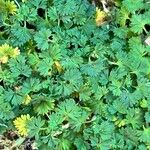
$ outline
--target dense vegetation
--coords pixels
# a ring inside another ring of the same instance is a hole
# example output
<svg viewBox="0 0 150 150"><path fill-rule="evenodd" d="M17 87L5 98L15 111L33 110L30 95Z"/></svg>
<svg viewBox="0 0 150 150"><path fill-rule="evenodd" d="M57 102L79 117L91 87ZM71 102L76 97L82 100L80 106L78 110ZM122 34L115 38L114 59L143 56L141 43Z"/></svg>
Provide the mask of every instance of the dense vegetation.
<svg viewBox="0 0 150 150"><path fill-rule="evenodd" d="M0 133L4 134L9 131L16 132L21 137L26 138L30 138L34 140L39 150L137 150L150 150L150 37L150 2L145 0L121 0L92 2L85 0L25 0L19 1L0 0Z"/></svg>

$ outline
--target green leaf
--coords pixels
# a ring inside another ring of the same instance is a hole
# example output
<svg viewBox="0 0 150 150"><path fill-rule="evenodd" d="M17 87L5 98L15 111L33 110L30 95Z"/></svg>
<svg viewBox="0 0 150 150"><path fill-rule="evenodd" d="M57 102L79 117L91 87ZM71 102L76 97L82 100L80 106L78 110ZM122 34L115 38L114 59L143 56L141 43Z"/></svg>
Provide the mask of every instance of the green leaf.
<svg viewBox="0 0 150 150"><path fill-rule="evenodd" d="M117 11L117 21L120 25L124 27L125 25L126 27L127 20L130 19L129 14L130 14L128 10L126 8L122 7L121 8L121 9Z"/></svg>
<svg viewBox="0 0 150 150"><path fill-rule="evenodd" d="M72 70L67 70L64 75L63 77L66 82L70 82L67 84L70 84L74 86L75 88L79 88L82 84L83 82L81 74L79 70L77 69L70 69Z"/></svg>
<svg viewBox="0 0 150 150"><path fill-rule="evenodd" d="M36 43L38 48L42 50L45 50L49 48L50 39L49 38L51 35L51 31L48 29L44 28L43 27L40 31L35 34L34 39Z"/></svg>
<svg viewBox="0 0 150 150"><path fill-rule="evenodd" d="M48 15L50 19L54 21L58 19L59 19L59 17L56 7L52 7L48 9Z"/></svg>
<svg viewBox="0 0 150 150"><path fill-rule="evenodd" d="M133 13L138 10L141 9L143 9L144 5L143 0L124 0L123 2L123 6L125 6L126 7L128 11Z"/></svg>
<svg viewBox="0 0 150 150"><path fill-rule="evenodd" d="M85 143L87 143L81 138L76 138L74 142L77 148L77 150L87 150Z"/></svg>
<svg viewBox="0 0 150 150"><path fill-rule="evenodd" d="M17 77L20 75L25 75L23 76L29 77L31 74L31 69L26 63L26 57L21 55L16 58L14 58L10 59L9 64L10 69L12 73L12 76Z"/></svg>
<svg viewBox="0 0 150 150"><path fill-rule="evenodd" d="M31 31L24 27L22 27L18 25L14 26L13 26L11 30L12 36L11 38L13 45L17 46L21 46L30 40L31 38L32 37L30 31L31 33Z"/></svg>
<svg viewBox="0 0 150 150"><path fill-rule="evenodd" d="M81 101L86 101L90 100L90 97L92 93L91 89L87 86L88 87L84 86L86 87L81 87L81 89L79 89L79 97Z"/></svg>
<svg viewBox="0 0 150 150"><path fill-rule="evenodd" d="M31 92L38 92L41 88L40 80L36 78L30 78L26 80L25 81L23 84L22 90L21 88L22 93L27 94Z"/></svg>
<svg viewBox="0 0 150 150"><path fill-rule="evenodd" d="M76 121L80 118L81 114L81 110L77 105L73 99L68 99L63 102L61 103L60 104L57 109L59 115L60 115L64 118L69 121L70 120Z"/></svg>
<svg viewBox="0 0 150 150"><path fill-rule="evenodd" d="M38 70L40 73L40 75L46 76L50 75L50 73L52 70L53 61L49 58L44 58L46 59L41 60L38 65L37 68L38 66Z"/></svg>
<svg viewBox="0 0 150 150"><path fill-rule="evenodd" d="M131 19L131 31L133 31L135 33L139 34L143 32L144 29L145 31L145 25L148 24L149 24L149 20L147 18L146 19L144 15L133 15Z"/></svg>
<svg viewBox="0 0 150 150"><path fill-rule="evenodd" d="M37 8L41 8L45 9L47 6L47 0L31 0L33 1L29 2L29 5L32 5L36 7Z"/></svg>
<svg viewBox="0 0 150 150"><path fill-rule="evenodd" d="M150 127L148 128L142 127L145 129L142 131L138 131L138 133L140 141L145 142L147 142L147 144L150 140Z"/></svg>
<svg viewBox="0 0 150 150"><path fill-rule="evenodd" d="M141 114L140 110L137 109L133 110L135 109L130 109L127 115L126 116L126 122L125 120L126 124L131 124L134 130L136 128L137 129L141 127L143 119L142 118L142 112Z"/></svg>
<svg viewBox="0 0 150 150"><path fill-rule="evenodd" d="M149 123L150 123L150 112L146 112L144 117L145 117L146 122Z"/></svg>
<svg viewBox="0 0 150 150"><path fill-rule="evenodd" d="M103 60L98 60L94 62L90 62L86 64L82 65L81 69L82 73L83 73L92 77L95 77L99 75L104 68L103 64Z"/></svg>
<svg viewBox="0 0 150 150"><path fill-rule="evenodd" d="M41 100L34 105L34 109L36 113L40 115L41 114L42 115L46 114L52 110L54 109L54 100L46 99L46 98L42 100Z"/></svg>
<svg viewBox="0 0 150 150"><path fill-rule="evenodd" d="M49 116L50 118L50 119L48 123L48 131L50 132L55 131L56 132L60 130L61 130L61 126L60 126L64 119L58 114L57 113L53 113Z"/></svg>
<svg viewBox="0 0 150 150"><path fill-rule="evenodd" d="M39 117L37 118L33 117L30 121L29 123L28 121L28 126L27 124L29 131L30 138L31 137L36 137L34 138L39 139L39 135L41 135L38 133L42 131L42 127L45 125L45 121L43 120Z"/></svg>
<svg viewBox="0 0 150 150"><path fill-rule="evenodd" d="M71 146L71 144L70 140L64 139L64 138L60 140L58 147L58 149L63 150L70 150Z"/></svg>
<svg viewBox="0 0 150 150"><path fill-rule="evenodd" d="M16 106L21 104L23 100L23 98L21 94L20 95L19 91L14 91L10 89L9 88L7 92L6 90L4 96L6 101L10 101L12 105L15 105Z"/></svg>
<svg viewBox="0 0 150 150"><path fill-rule="evenodd" d="M12 110L11 104L9 103L10 99L5 99L7 98L6 94L7 96L7 92L5 91L4 90L0 85L0 111L1 109L0 117L0 121L2 118L3 121L11 119L14 117L14 114ZM11 97L10 94L9 96Z"/></svg>
<svg viewBox="0 0 150 150"><path fill-rule="evenodd" d="M140 53L142 55L145 53L146 49L144 45L142 43L140 37L133 37L129 39L129 45L130 51L131 51L137 54L138 53Z"/></svg>

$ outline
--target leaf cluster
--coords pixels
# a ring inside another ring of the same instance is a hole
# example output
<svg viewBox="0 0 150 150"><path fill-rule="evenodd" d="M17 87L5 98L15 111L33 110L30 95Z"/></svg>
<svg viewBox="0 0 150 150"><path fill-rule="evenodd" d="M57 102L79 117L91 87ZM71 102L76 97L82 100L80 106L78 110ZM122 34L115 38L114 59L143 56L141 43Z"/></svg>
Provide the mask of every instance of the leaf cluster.
<svg viewBox="0 0 150 150"><path fill-rule="evenodd" d="M150 46L144 43L145 39L150 35L150 3L145 0L120 0L114 1L113 6L107 14L106 21L102 24L97 26L95 21L96 7L87 0L46 0L18 1L16 4L11 1L6 1L18 9L13 13L4 7L1 9L1 4L7 3L3 0L0 0L0 10L5 12L0 17L0 44L8 44L19 49L21 54L14 58L10 58L6 64L0 64L0 132L2 133L10 129L16 130L12 124L15 118L23 114L29 114L33 117L28 124L28 137L34 138L39 150L69 150L73 149L84 150L108 150L113 149L121 150L134 149L145 150L150 149ZM29 103L24 102L28 97Z"/></svg>

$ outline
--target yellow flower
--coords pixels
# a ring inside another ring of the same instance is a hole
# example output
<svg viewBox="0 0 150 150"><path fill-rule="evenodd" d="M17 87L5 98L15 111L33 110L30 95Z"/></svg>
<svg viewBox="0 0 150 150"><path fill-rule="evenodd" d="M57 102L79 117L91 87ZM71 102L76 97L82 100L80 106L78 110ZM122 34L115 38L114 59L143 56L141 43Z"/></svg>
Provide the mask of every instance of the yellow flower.
<svg viewBox="0 0 150 150"><path fill-rule="evenodd" d="M10 46L9 45L5 43L6 44L1 45L0 48L0 53L7 53L10 48Z"/></svg>
<svg viewBox="0 0 150 150"><path fill-rule="evenodd" d="M117 117L113 116L112 121L117 121Z"/></svg>
<svg viewBox="0 0 150 150"><path fill-rule="evenodd" d="M27 94L24 99L22 103L25 105L28 105L31 101L31 97Z"/></svg>
<svg viewBox="0 0 150 150"><path fill-rule="evenodd" d="M118 125L118 127L122 127L126 125L125 120L124 118L123 121L122 119Z"/></svg>
<svg viewBox="0 0 150 150"><path fill-rule="evenodd" d="M15 48L12 53L11 57L14 58L20 54L20 50L17 48Z"/></svg>
<svg viewBox="0 0 150 150"><path fill-rule="evenodd" d="M140 106L143 108L147 108L148 106L148 101L144 99L140 102Z"/></svg>
<svg viewBox="0 0 150 150"><path fill-rule="evenodd" d="M6 56L4 56L0 58L0 62L4 64L8 62L8 57Z"/></svg>
<svg viewBox="0 0 150 150"><path fill-rule="evenodd" d="M121 127L125 126L126 124L125 119L121 120L121 119L117 120L116 120L114 124L120 128Z"/></svg>
<svg viewBox="0 0 150 150"><path fill-rule="evenodd" d="M10 58L15 58L18 54L19 56L20 52L18 48L14 48L5 43L6 44L1 45L0 48L0 62L3 63L7 63L10 56Z"/></svg>
<svg viewBox="0 0 150 150"><path fill-rule="evenodd" d="M102 25L105 21L106 15L106 13L105 12L100 10L101 9L96 8L96 18L95 19L97 27L98 26Z"/></svg>
<svg viewBox="0 0 150 150"><path fill-rule="evenodd" d="M21 115L21 116L16 118L13 122L18 132L21 136L25 136L25 138L28 134L27 124L31 119L30 115L28 114L26 115Z"/></svg>
<svg viewBox="0 0 150 150"><path fill-rule="evenodd" d="M56 68L58 72L61 72L62 71L62 67L60 63L58 62L60 61L55 61L54 63Z"/></svg>
<svg viewBox="0 0 150 150"><path fill-rule="evenodd" d="M17 6L15 5L14 1L7 1L5 2L6 10L7 10L9 14L15 15L17 10Z"/></svg>

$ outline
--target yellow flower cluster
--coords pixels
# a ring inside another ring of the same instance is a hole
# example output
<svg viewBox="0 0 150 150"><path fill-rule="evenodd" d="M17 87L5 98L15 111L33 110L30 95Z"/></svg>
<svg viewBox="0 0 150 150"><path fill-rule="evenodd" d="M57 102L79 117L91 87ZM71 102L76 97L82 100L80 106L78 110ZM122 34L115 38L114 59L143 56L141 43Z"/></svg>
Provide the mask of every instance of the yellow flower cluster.
<svg viewBox="0 0 150 150"><path fill-rule="evenodd" d="M144 99L143 98L140 102L140 106L143 108L148 108L148 101Z"/></svg>
<svg viewBox="0 0 150 150"><path fill-rule="evenodd" d="M114 122L116 122L114 124L119 127L122 127L126 125L126 123L125 119L118 119L118 118L114 116L112 120Z"/></svg>
<svg viewBox="0 0 150 150"><path fill-rule="evenodd" d="M63 69L59 61L55 61L54 64L58 72L62 72Z"/></svg>
<svg viewBox="0 0 150 150"><path fill-rule="evenodd" d="M22 104L27 105L31 102L31 98L28 94L26 95L25 96L23 100Z"/></svg>
<svg viewBox="0 0 150 150"><path fill-rule="evenodd" d="M105 21L106 15L106 13L105 12L100 10L101 9L96 8L96 18L95 19L97 27L98 26L102 25Z"/></svg>
<svg viewBox="0 0 150 150"><path fill-rule="evenodd" d="M26 137L28 134L27 124L31 119L30 115L28 114L26 115L21 115L21 116L16 118L13 122L17 130L20 135Z"/></svg>
<svg viewBox="0 0 150 150"><path fill-rule="evenodd" d="M17 10L17 6L15 5L14 1L6 1L5 4L7 12L9 12L9 14L15 15Z"/></svg>
<svg viewBox="0 0 150 150"><path fill-rule="evenodd" d="M10 15L15 15L17 10L17 7L15 3L13 2L15 1L9 1L11 0L6 1L4 0L0 0L0 12L5 13L12 14Z"/></svg>
<svg viewBox="0 0 150 150"><path fill-rule="evenodd" d="M20 54L20 52L18 48L14 48L5 43L6 44L1 45L0 48L0 63L7 63L9 58L14 58Z"/></svg>

